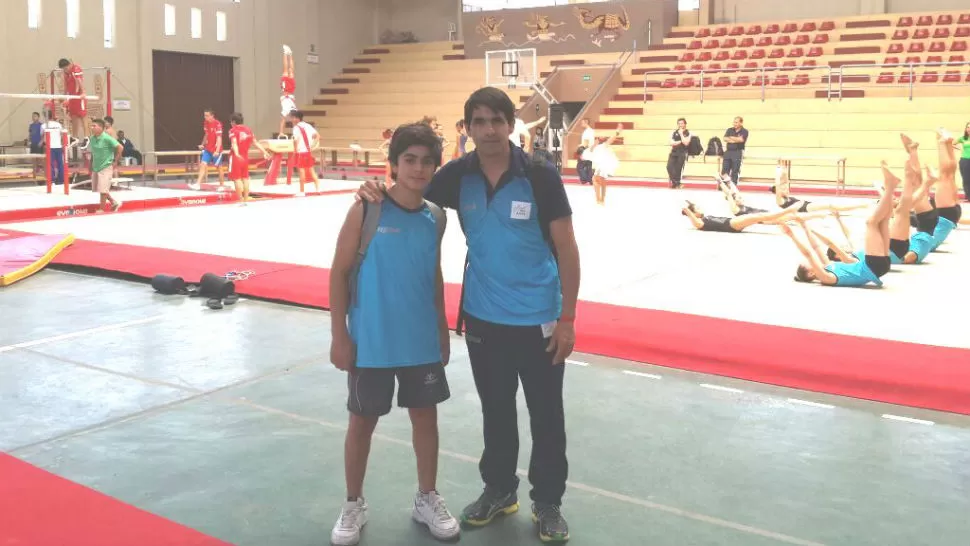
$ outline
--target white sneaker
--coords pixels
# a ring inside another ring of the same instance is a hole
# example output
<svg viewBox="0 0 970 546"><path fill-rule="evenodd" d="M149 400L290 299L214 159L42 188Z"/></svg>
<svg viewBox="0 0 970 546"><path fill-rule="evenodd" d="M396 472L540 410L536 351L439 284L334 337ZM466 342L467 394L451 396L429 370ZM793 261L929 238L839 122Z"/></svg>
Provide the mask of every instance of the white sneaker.
<svg viewBox="0 0 970 546"><path fill-rule="evenodd" d="M289 55L293 54L291 48L287 45L284 44L283 46L283 50L284 54Z"/></svg>
<svg viewBox="0 0 970 546"><path fill-rule="evenodd" d="M460 527L458 522L448 510L442 497L437 492L433 491L426 494L419 492L415 495L412 517L417 522L427 526L432 536L439 540L450 540L460 535Z"/></svg>
<svg viewBox="0 0 970 546"><path fill-rule="evenodd" d="M364 499L360 498L355 501L348 501L344 504L339 518L332 529L331 538L331 544L338 546L355 546L360 540L360 535L363 528L367 522L367 511L368 507Z"/></svg>
<svg viewBox="0 0 970 546"><path fill-rule="evenodd" d="M192 190L198 191L201 189L201 185L196 182L192 182L187 184L188 188Z"/></svg>

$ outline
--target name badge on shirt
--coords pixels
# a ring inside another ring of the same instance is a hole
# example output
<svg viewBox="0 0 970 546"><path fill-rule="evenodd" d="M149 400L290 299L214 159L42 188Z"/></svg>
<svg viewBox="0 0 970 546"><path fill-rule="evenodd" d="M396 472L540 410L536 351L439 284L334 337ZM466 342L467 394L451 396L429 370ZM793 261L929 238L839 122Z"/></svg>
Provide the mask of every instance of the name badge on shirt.
<svg viewBox="0 0 970 546"><path fill-rule="evenodd" d="M531 215L531 210L532 204L528 202L512 201L510 218L518 220L528 220Z"/></svg>

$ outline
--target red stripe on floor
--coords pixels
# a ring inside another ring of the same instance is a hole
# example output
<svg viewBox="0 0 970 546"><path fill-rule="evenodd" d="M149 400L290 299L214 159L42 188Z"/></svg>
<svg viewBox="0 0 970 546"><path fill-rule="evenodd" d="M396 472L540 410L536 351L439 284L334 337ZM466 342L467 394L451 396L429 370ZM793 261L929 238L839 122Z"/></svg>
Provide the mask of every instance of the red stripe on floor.
<svg viewBox="0 0 970 546"><path fill-rule="evenodd" d="M8 545L39 546L158 546L167 545L190 546L229 546L229 543L210 537L192 529L142 510L88 488L55 475L8 455L0 453L0 544Z"/></svg>
<svg viewBox="0 0 970 546"><path fill-rule="evenodd" d="M671 312L580 301L577 314L577 351L814 391L970 415L970 351L958 349L819 332ZM55 263L126 273L148 278L160 273L173 274L195 282L206 272L222 274L232 270L253 270L256 276L237 283L237 291L243 295L322 308L328 308L328 269L127 245L78 240L56 259ZM453 326L461 287L450 284L445 288L449 320Z"/></svg>

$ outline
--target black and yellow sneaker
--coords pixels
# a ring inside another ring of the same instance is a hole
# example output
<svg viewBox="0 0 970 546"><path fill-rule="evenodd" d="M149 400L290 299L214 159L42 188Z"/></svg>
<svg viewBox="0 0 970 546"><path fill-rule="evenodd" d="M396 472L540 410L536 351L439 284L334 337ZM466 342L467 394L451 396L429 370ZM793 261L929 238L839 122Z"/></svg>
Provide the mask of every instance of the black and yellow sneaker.
<svg viewBox="0 0 970 546"><path fill-rule="evenodd" d="M483 493L476 501L464 508L461 514L461 520L462 524L474 527L481 527L489 524L497 515L509 515L518 512L519 506L516 492L506 493L499 493L486 487Z"/></svg>
<svg viewBox="0 0 970 546"><path fill-rule="evenodd" d="M535 502L532 507L532 516L533 522L537 524L539 537L542 542L557 542L561 543L569 540L568 524L562 514L560 506L550 504Z"/></svg>

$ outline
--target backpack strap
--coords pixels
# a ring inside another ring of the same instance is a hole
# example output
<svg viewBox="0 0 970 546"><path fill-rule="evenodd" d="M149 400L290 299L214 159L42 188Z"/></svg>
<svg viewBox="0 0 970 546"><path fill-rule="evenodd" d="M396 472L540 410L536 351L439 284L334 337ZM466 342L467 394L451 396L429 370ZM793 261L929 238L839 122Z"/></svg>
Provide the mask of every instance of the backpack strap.
<svg viewBox="0 0 970 546"><path fill-rule="evenodd" d="M382 208L380 203L372 204L365 201L361 201L364 209L360 240L358 251L348 277L349 281L350 299L351 308L357 304L357 288L360 269L362 263L366 255L367 250L379 226L381 211Z"/></svg>

